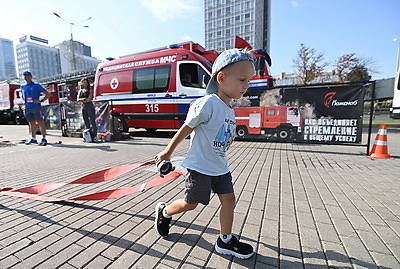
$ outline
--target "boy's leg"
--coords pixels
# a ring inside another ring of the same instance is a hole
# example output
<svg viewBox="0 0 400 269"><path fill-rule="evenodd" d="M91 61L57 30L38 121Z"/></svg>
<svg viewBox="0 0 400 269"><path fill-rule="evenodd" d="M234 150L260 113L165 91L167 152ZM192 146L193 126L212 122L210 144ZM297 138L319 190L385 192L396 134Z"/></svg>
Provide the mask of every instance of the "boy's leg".
<svg viewBox="0 0 400 269"><path fill-rule="evenodd" d="M250 258L254 254L253 249L251 245L245 243L239 242L237 238L231 234L232 230L234 214L235 202L235 198L234 193L230 193L226 194L218 194L221 203L220 216L220 235L215 246L216 252L227 255L232 255L238 258L245 259Z"/></svg>
<svg viewBox="0 0 400 269"><path fill-rule="evenodd" d="M219 217L220 221L220 230L221 234L226 235L230 235L232 232L232 228L234 215L235 201L235 197L234 193L229 193L227 194L218 194L219 199L221 204L220 215Z"/></svg>
<svg viewBox="0 0 400 269"><path fill-rule="evenodd" d="M179 213L192 210L196 208L199 202L200 203L207 205L209 201L211 190L211 177L204 175L192 170L188 170L185 179L185 199L180 199L176 200L169 205L162 202L157 204L156 209L155 227L158 232L161 236L167 236L169 232L169 224L171 220L171 216Z"/></svg>
<svg viewBox="0 0 400 269"><path fill-rule="evenodd" d="M197 207L198 203L192 204L187 203L184 199L178 199L171 203L166 209L166 213L170 216L177 214L195 209Z"/></svg>
<svg viewBox="0 0 400 269"><path fill-rule="evenodd" d="M196 208L198 204L190 204L186 202L182 199L179 199L174 201L171 205L169 205L163 202L161 202L157 204L155 209L156 213L155 222L155 227L158 233L162 236L167 236L169 233L169 226L173 215L183 212L192 210Z"/></svg>

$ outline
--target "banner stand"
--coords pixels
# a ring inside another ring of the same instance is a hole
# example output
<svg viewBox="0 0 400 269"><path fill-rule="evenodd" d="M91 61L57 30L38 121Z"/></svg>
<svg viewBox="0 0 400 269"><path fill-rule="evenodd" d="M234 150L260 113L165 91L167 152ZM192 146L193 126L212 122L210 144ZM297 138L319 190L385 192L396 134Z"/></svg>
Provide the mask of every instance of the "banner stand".
<svg viewBox="0 0 400 269"><path fill-rule="evenodd" d="M60 121L61 125L60 127L63 137L74 136L82 137L82 132L85 128L84 121L82 115L82 105L76 102L67 101L60 104ZM109 101L93 101L95 108L96 125L98 130L98 134L104 134L110 131L109 117L110 119L109 106Z"/></svg>
<svg viewBox="0 0 400 269"><path fill-rule="evenodd" d="M372 97L371 101L370 112L369 122L368 131L367 146L366 153L367 157L369 155L371 140L372 127L372 123L374 116L375 110L374 112L375 98L375 81L372 81L372 93L371 97Z"/></svg>
<svg viewBox="0 0 400 269"><path fill-rule="evenodd" d="M375 81L361 81L359 82L335 83L327 83L307 85L280 85L267 90L260 88L248 90L243 99L233 104L235 111L238 138L245 138L266 139L267 141L280 142L359 146L365 146L368 153L370 145L373 111L371 106L370 120L367 125L367 120L363 121L365 92L372 92L375 96ZM363 127L369 127L367 142L363 138Z"/></svg>

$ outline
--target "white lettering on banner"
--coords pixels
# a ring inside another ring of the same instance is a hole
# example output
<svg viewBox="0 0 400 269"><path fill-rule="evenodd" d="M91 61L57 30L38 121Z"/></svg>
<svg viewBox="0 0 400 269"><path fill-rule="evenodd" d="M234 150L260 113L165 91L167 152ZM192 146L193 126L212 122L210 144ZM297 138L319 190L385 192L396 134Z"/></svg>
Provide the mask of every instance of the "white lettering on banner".
<svg viewBox="0 0 400 269"><path fill-rule="evenodd" d="M341 126L357 126L357 119L305 119L305 125L322 125Z"/></svg>
<svg viewBox="0 0 400 269"><path fill-rule="evenodd" d="M348 127L328 126L304 126L304 133L311 134L331 134L350 135L356 135L357 128L355 127Z"/></svg>
<svg viewBox="0 0 400 269"><path fill-rule="evenodd" d="M104 66L103 71L110 71L127 68L143 66L150 65L160 64L171 63L176 62L176 55L171 55L169 56L165 56L158 58L151 59L126 63L112 66L105 67Z"/></svg>
<svg viewBox="0 0 400 269"><path fill-rule="evenodd" d="M331 104L333 106L357 106L358 102L358 100L350 101L341 101L333 100Z"/></svg>
<svg viewBox="0 0 400 269"><path fill-rule="evenodd" d="M303 135L304 133L303 139L308 141L329 142L357 142L357 119L304 119Z"/></svg>

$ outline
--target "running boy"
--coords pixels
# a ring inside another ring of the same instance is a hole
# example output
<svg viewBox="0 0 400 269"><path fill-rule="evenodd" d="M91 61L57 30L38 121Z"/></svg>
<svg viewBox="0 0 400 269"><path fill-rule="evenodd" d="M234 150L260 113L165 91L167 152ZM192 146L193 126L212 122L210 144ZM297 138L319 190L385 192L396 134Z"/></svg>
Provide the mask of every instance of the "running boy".
<svg viewBox="0 0 400 269"><path fill-rule="evenodd" d="M231 100L241 98L248 88L250 80L255 72L254 63L255 59L250 53L240 49L232 49L225 51L218 56L212 68L212 77L207 86L207 95L198 99L191 105L185 122L172 139L166 148L155 157L155 163L159 164L162 160L170 160L172 154L178 145L191 133L190 147L183 164L188 170L185 180L185 197L174 201L169 205L163 202L157 203L156 210L155 226L160 236L167 236L169 232L169 226L172 216L179 213L195 209L200 202L205 205L209 204L211 190L218 195L221 204L220 215L220 233L215 248L218 253L231 255L243 259L250 258L253 254L253 247L248 244L240 242L232 233L235 203L235 197L232 182L232 177L227 164L226 151L234 139L235 129L235 117L234 112L230 105Z"/></svg>

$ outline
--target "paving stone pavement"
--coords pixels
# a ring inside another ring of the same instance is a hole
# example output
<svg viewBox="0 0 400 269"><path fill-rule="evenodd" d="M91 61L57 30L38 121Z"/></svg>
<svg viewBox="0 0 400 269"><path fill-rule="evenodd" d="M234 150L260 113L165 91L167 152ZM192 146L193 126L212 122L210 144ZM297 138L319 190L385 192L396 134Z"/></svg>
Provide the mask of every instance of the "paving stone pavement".
<svg viewBox="0 0 400 269"><path fill-rule="evenodd" d="M217 197L213 195L210 204L173 218L170 236L161 239L154 229L154 207L159 200L167 202L183 196L183 178L122 198L97 201L84 201L48 203L0 195L0 268L400 268L400 130L388 130L389 152L395 159L370 159L365 156L366 147L353 146L298 144L255 141L236 141L229 151L229 162L233 177L237 201L233 231L245 242L252 244L256 253L251 259L243 260L217 254L213 249L219 229L219 205ZM11 145L0 147L0 188L9 187L17 188L47 182L69 182L81 176L107 167L142 162L150 159L168 143L172 133L161 132L154 138L137 131L132 139L96 144L83 143L81 138L63 138L58 131L50 131L49 141L64 141L59 145L37 146ZM138 169L111 181L93 185L69 185L49 193L55 197L71 197L104 190L132 186L148 181L157 175L154 168ZM10 126L0 125L0 140L14 140L27 138L27 126ZM186 152L189 141L185 140L175 153L175 160L181 160ZM378 129L374 128L371 140L372 144Z"/></svg>

